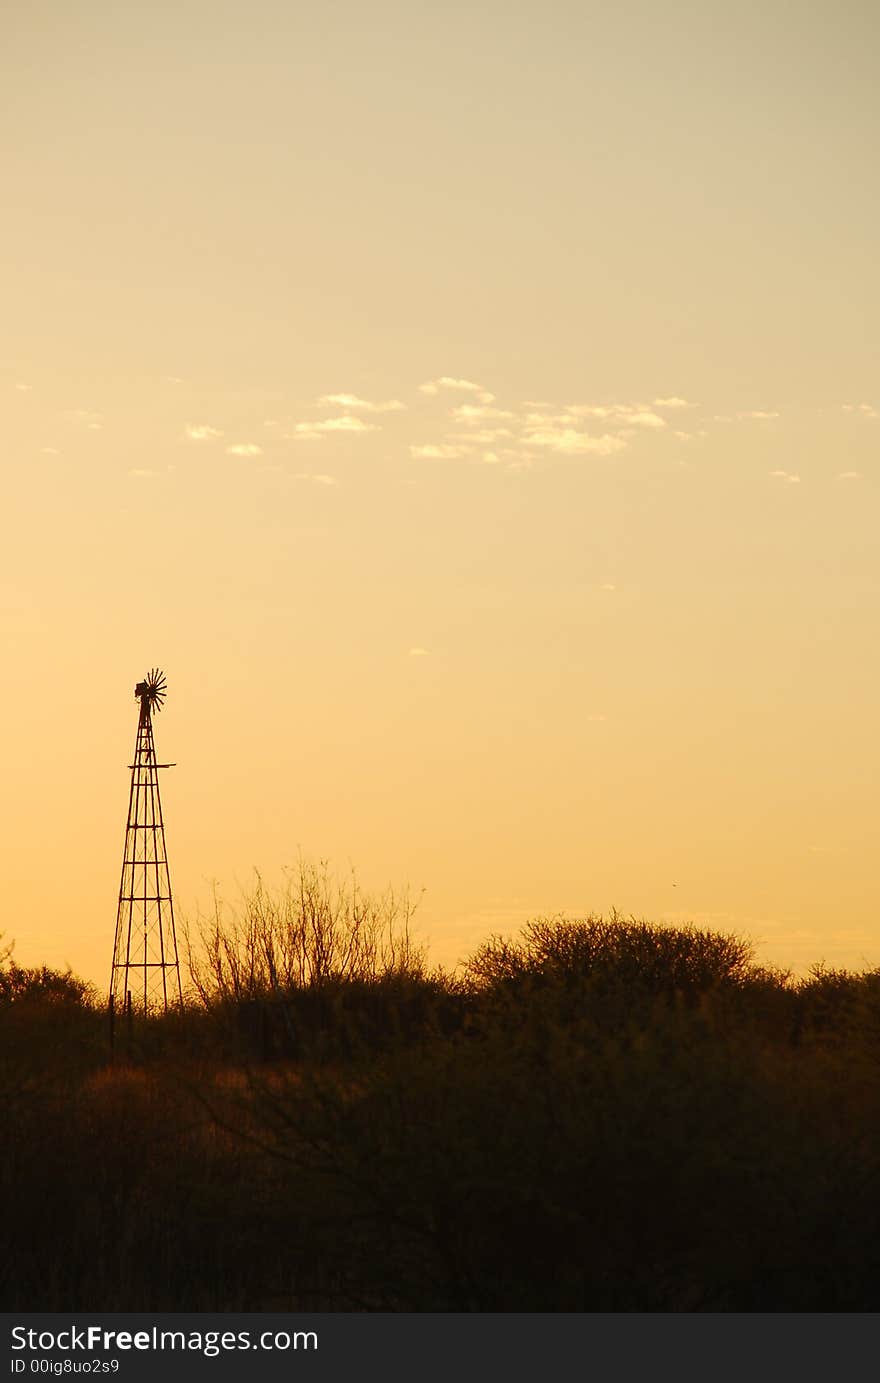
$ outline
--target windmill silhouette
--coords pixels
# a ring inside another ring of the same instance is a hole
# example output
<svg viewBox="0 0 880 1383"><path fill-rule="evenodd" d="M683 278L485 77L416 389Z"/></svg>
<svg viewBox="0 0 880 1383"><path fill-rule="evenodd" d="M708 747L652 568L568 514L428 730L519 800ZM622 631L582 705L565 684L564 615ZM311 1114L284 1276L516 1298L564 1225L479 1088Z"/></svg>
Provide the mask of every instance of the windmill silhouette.
<svg viewBox="0 0 880 1383"><path fill-rule="evenodd" d="M156 762L152 722L153 714L161 710L166 694L165 676L155 668L134 689L140 707L135 751L131 771L131 785L119 896L110 987L111 1032L114 1013L166 1011L173 1004L182 1005L181 981L158 771L174 765Z"/></svg>

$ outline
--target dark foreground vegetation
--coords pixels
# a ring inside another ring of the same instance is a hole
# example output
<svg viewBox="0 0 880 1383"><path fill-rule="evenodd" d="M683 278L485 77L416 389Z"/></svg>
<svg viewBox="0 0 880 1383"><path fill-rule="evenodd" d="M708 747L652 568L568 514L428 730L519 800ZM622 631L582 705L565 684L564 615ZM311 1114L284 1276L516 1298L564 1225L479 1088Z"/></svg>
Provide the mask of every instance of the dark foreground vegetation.
<svg viewBox="0 0 880 1383"><path fill-rule="evenodd" d="M610 918L536 920L515 941L489 940L457 978L428 968L408 937L406 906L389 897L374 902L308 868L282 898L258 888L236 918L218 911L190 942L193 986L184 1012L137 1022L108 1057L106 1012L86 986L71 976L16 967L9 954L0 968L0 1303L3 1309L522 1311L875 1311L880 1282L880 972L855 974L818 968L802 981L755 964L748 944L734 937Z"/></svg>

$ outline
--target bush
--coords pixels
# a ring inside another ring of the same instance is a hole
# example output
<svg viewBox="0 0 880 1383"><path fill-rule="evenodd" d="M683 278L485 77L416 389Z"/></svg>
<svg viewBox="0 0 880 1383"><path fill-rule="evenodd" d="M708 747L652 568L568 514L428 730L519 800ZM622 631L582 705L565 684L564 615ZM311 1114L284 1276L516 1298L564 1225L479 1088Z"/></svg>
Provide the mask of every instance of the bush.
<svg viewBox="0 0 880 1383"><path fill-rule="evenodd" d="M226 908L215 892L213 916L198 920L194 929L184 925L185 946L192 986L205 1006L318 987L339 980L370 982L393 975L421 975L424 970L424 952L410 936L414 908L406 892L399 896L390 889L377 897L362 891L354 874L343 880L332 877L325 862L317 865L300 860L297 873L288 877L283 888L272 892L257 873L255 887L243 896L241 911Z"/></svg>

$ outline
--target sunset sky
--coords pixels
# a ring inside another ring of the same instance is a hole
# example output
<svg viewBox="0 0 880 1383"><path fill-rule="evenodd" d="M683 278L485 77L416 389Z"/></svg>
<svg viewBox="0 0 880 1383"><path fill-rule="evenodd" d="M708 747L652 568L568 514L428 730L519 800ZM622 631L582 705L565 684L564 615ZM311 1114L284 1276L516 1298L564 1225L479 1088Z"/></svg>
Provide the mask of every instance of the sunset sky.
<svg viewBox="0 0 880 1383"><path fill-rule="evenodd" d="M21 963L67 965L107 988L140 678L153 665L166 671L169 700L156 722L169 848L178 914L209 905L212 879L230 899L258 866L271 881L303 851L374 886L409 884L432 959L450 963L537 913L608 911L745 932L774 964L879 965L880 488L877 8L867 3L397 3L11 0L0 19L0 138L4 176L0 334L0 627L3 651L0 924Z"/></svg>

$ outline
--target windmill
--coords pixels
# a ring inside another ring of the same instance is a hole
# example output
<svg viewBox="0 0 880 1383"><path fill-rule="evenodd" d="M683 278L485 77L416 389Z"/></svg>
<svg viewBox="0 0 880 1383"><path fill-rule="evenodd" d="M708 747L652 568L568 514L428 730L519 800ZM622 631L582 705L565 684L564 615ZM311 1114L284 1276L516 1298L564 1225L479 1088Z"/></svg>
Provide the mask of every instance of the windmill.
<svg viewBox="0 0 880 1383"><path fill-rule="evenodd" d="M134 689L140 707L134 760L131 766L131 783L115 935L110 990L111 1027L113 1013L166 1011L171 1005L183 1003L158 770L173 766L156 762L152 717L161 710L166 694L165 676L155 668Z"/></svg>

